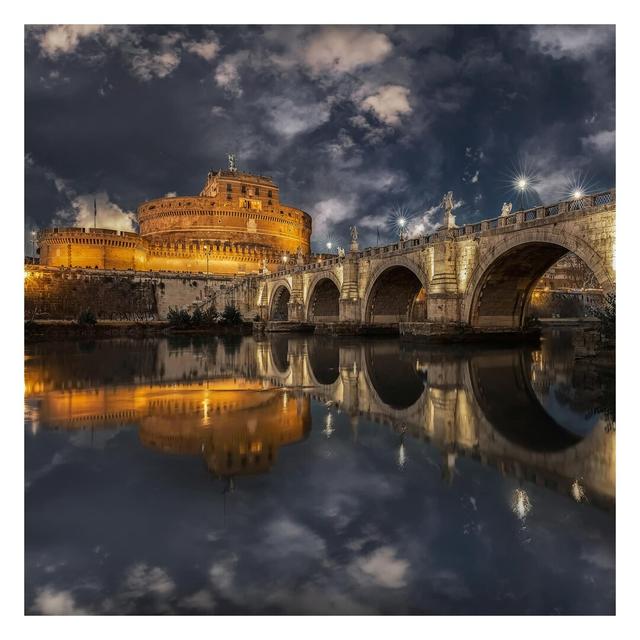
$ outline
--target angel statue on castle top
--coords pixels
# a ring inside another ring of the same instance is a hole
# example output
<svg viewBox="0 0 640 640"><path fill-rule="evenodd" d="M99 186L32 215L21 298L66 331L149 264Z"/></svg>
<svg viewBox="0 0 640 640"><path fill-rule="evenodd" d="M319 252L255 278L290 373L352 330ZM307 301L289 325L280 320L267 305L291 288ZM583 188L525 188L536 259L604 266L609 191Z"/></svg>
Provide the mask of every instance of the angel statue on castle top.
<svg viewBox="0 0 640 640"><path fill-rule="evenodd" d="M502 206L501 215L503 217L509 216L511 214L512 208L512 204L510 201L509 203L505 202Z"/></svg>

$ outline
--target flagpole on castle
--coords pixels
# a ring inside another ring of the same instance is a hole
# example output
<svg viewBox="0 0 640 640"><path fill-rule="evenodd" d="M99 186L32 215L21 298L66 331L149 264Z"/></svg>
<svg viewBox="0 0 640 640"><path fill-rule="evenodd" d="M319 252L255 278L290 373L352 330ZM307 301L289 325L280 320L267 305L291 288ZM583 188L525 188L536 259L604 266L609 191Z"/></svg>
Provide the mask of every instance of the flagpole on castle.
<svg viewBox="0 0 640 640"><path fill-rule="evenodd" d="M96 200L94 197L94 229L98 228L97 227L97 209Z"/></svg>

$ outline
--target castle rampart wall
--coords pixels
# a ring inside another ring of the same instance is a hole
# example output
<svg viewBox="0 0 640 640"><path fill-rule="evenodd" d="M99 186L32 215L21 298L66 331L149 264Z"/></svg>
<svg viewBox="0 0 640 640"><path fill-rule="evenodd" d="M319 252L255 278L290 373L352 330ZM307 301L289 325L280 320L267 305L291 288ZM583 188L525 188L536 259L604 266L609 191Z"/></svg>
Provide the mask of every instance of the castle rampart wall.
<svg viewBox="0 0 640 640"><path fill-rule="evenodd" d="M214 301L222 300L222 291L230 282L229 278L187 273L155 272L137 272L131 271L56 268L28 265L25 269L25 319L76 319L82 310L92 310L98 319L123 320L138 320L165 319L170 307L183 308L204 303L207 298L213 297Z"/></svg>

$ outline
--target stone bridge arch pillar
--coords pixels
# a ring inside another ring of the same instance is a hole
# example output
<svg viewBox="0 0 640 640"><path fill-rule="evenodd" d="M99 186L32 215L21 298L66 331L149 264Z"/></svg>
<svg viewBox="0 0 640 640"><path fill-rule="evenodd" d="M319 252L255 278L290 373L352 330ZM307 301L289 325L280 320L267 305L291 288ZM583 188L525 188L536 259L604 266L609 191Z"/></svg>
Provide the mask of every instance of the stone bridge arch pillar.
<svg viewBox="0 0 640 640"><path fill-rule="evenodd" d="M458 322L460 318L460 297L458 289L457 264L456 254L457 250L455 239L449 234L444 242L436 244L433 248L433 273L430 284L427 299L427 316L432 322L443 323Z"/></svg>
<svg viewBox="0 0 640 640"><path fill-rule="evenodd" d="M306 342L302 340L288 340L288 357L291 374L291 385L303 387L309 385L310 382L308 374L309 368L309 359Z"/></svg>
<svg viewBox="0 0 640 640"><path fill-rule="evenodd" d="M305 320L304 299L304 283L303 274L301 271L297 271L292 274L291 295L288 305L288 321L302 322Z"/></svg>
<svg viewBox="0 0 640 640"><path fill-rule="evenodd" d="M347 322L361 322L361 301L359 295L359 262L356 256L351 252L343 264L343 282L340 294L339 307L339 315L340 321Z"/></svg>

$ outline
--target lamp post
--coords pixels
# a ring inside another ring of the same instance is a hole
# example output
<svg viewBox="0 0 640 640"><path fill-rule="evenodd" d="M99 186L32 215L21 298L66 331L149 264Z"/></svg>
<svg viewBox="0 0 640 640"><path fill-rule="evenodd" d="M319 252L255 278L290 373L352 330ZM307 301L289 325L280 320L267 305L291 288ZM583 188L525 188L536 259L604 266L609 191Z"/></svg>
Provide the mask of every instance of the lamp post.
<svg viewBox="0 0 640 640"><path fill-rule="evenodd" d="M206 269L205 290L205 296L208 292L209 276L209 257L210 249L209 245L204 245L206 261Z"/></svg>
<svg viewBox="0 0 640 640"><path fill-rule="evenodd" d="M329 252L333 251L332 250L333 243L330 241L329 240L326 244L326 247Z"/></svg>
<svg viewBox="0 0 640 640"><path fill-rule="evenodd" d="M35 263L36 253L35 245L36 239L36 231L32 229L31 233L32 247L32 256L34 260L34 264Z"/></svg>
<svg viewBox="0 0 640 640"><path fill-rule="evenodd" d="M528 180L525 178L519 178L516 183L516 186L519 192L520 203L519 210L523 210L523 204L524 194L528 186Z"/></svg>
<svg viewBox="0 0 640 640"><path fill-rule="evenodd" d="M399 237L400 241L404 241L406 238L406 228L407 222L406 218L402 217L400 217L397 222L399 229Z"/></svg>

